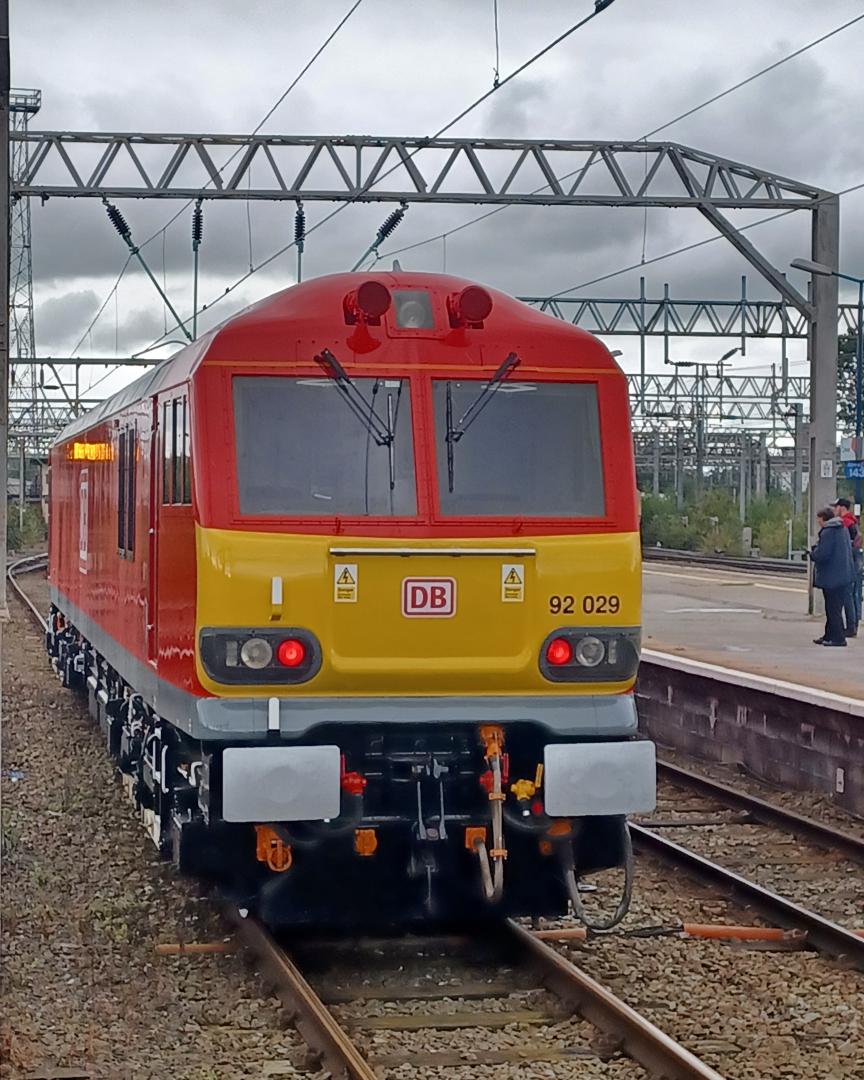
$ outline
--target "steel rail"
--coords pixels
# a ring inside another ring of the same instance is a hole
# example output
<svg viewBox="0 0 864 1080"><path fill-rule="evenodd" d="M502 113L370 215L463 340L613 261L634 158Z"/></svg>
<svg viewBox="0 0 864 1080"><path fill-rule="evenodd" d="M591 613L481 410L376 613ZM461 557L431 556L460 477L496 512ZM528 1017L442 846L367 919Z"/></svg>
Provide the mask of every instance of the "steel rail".
<svg viewBox="0 0 864 1080"><path fill-rule="evenodd" d="M806 577L809 565L805 562L793 562L785 559L767 558L751 558L702 553L675 549L644 547L642 553L644 561L672 562L760 573L789 575Z"/></svg>
<svg viewBox="0 0 864 1080"><path fill-rule="evenodd" d="M643 826L630 822L630 831L637 848L657 854L664 860L675 864L694 877L721 885L727 893L742 902L751 905L787 929L796 929L806 933L807 939L816 949L835 957L849 957L859 969L864 970L864 939L853 932L734 872L690 850L663 837Z"/></svg>
<svg viewBox="0 0 864 1080"><path fill-rule="evenodd" d="M42 614L17 581L17 575L46 568L48 556L46 552L40 554L19 559L9 564L6 573L8 581L18 597L28 610L29 614L36 620L41 630L47 631L47 622Z"/></svg>
<svg viewBox="0 0 864 1080"><path fill-rule="evenodd" d="M712 798L731 808L745 811L760 823L802 836L808 840L840 852L857 861L864 862L864 839L843 831L702 775L658 759L657 766L658 776L707 797Z"/></svg>
<svg viewBox="0 0 864 1080"><path fill-rule="evenodd" d="M336 1020L289 957L264 926L253 919L242 917L238 910L228 913L237 928L241 943L257 957L274 983L275 989L287 1013L310 1048L318 1055L335 1080L379 1080L371 1066L364 1060L346 1032Z"/></svg>
<svg viewBox="0 0 864 1080"><path fill-rule="evenodd" d="M723 1080L721 1075L706 1065L559 953L510 919L494 928L501 931L504 947L516 950L523 962L535 970L547 988L600 1030L615 1038L626 1053L652 1075L670 1080ZM237 928L241 943L258 958L291 1019L308 1045L335 1077L346 1080L377 1080L375 1072L290 958L266 928L252 918L242 916L235 908L228 915Z"/></svg>
<svg viewBox="0 0 864 1080"><path fill-rule="evenodd" d="M722 1080L722 1076L680 1045L562 955L528 931L511 920L506 920L507 931L528 962L532 963L549 989L576 1008L579 1014L603 1031L621 1040L621 1045L630 1057L645 1068L649 1074L669 1080Z"/></svg>

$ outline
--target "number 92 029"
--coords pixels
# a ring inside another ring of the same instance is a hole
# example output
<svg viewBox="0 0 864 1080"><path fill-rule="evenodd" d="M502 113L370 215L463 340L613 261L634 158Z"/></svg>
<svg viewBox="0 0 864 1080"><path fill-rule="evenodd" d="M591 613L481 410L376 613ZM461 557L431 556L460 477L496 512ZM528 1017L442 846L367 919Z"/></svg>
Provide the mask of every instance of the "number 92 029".
<svg viewBox="0 0 864 1080"><path fill-rule="evenodd" d="M578 601L578 610L587 615L605 614L616 615L620 610L621 602L619 596L615 594L587 594ZM565 614L574 614L577 610L577 599L572 595L560 595L556 594L549 597L549 612L554 615Z"/></svg>

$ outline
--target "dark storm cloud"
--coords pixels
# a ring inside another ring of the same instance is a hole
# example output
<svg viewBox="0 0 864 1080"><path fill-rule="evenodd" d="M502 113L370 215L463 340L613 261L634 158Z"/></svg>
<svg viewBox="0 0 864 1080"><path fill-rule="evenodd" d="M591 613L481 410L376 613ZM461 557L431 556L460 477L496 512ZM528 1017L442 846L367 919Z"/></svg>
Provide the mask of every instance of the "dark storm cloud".
<svg viewBox="0 0 864 1080"><path fill-rule="evenodd" d="M48 299L35 305L34 316L35 324L38 330L38 337L42 350L50 353L68 343L68 339L86 325L95 313L100 303L100 298L93 289L68 292Z"/></svg>
<svg viewBox="0 0 864 1080"><path fill-rule="evenodd" d="M260 0L239 10L233 2L213 0L206 6L127 0L122 4L91 0L86 9L55 0L33 5L13 1L13 76L17 84L42 86L45 100L37 127L119 130L251 131L348 6L348 2L282 3ZM620 1L460 123L454 135L633 139L860 11L854 0L829 0L815 8L809 0L731 0L723 5L695 5L687 0L658 0L650 5ZM270 131L422 134L434 130L490 86L494 59L491 6L440 0L433 6L369 0L265 128ZM864 23L659 135L835 189L864 179L864 156L856 128L864 76L853 60L864 43ZM644 220L641 210L510 209L447 239L446 268L519 293L551 292L641 261ZM96 202L58 200L33 208L35 287L53 293L37 311L37 336L55 349L78 339L97 305L82 298L94 288L100 304L128 253ZM735 295L742 271L758 277L724 240L643 270L653 290L668 280L677 295ZM500 0L502 77L570 24L582 12L562 0L538 0L530 5ZM207 204L201 264L210 299L249 268L249 231L244 206ZM392 206L351 206L308 240L306 275L345 269L359 256ZM191 255L188 211L164 238L147 245L144 256L185 315L189 309ZM138 271L120 286L121 342L140 345L164 326L160 301ZM696 212L650 210L644 245L647 258L713 234ZM388 250L440 233L484 212L484 208L413 206ZM292 237L293 204L261 204L251 209L252 261L257 262ZM807 250L806 215L748 234L780 266ZM295 256L290 252L213 309L222 318L239 302L292 282ZM843 201L844 260L864 266L864 196ZM174 214L178 204L138 201L122 207L139 244ZM406 268L443 269L444 245L438 241L399 256ZM598 295L633 294L638 287L639 269L590 289ZM112 348L115 339L113 306L97 325L97 341ZM310 225L332 207L306 204Z"/></svg>

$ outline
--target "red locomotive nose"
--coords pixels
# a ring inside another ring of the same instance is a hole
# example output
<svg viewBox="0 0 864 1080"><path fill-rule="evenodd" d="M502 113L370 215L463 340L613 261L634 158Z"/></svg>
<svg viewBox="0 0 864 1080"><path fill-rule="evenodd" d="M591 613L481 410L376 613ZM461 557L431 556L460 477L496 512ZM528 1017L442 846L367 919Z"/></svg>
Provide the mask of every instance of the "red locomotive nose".
<svg viewBox="0 0 864 1080"><path fill-rule="evenodd" d="M280 664L286 667L297 667L302 664L306 656L306 648L301 640L289 638L282 641L277 648L277 658Z"/></svg>

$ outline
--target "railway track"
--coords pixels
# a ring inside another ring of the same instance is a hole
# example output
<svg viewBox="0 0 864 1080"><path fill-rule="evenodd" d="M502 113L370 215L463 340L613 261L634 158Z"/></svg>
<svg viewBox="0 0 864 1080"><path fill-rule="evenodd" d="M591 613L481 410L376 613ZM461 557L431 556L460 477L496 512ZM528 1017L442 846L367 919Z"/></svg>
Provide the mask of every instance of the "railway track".
<svg viewBox="0 0 864 1080"><path fill-rule="evenodd" d="M852 835L674 765L659 762L658 777L708 803L709 811L693 818L691 804L682 818L663 816L672 799L661 791L656 819L630 824L635 847L676 865L690 876L719 886L724 893L788 929L801 931L810 945L834 957L845 957L864 971L864 938L855 929L864 922L857 900L855 913L842 915L830 910L832 885L838 892L853 885L853 896L860 895L860 876L849 863L864 864L864 841ZM697 837L710 829L714 848L721 848L741 825L751 830L743 843L739 836L719 859L710 857L660 835L672 827ZM776 866L775 874L784 877L783 895L745 876L727 864L731 861ZM811 847L803 852L805 870L817 869L815 889L811 874L801 876L801 842L795 842L791 859L782 853L790 836ZM808 898L802 902L786 894L797 892L804 894L817 893L824 915L810 909ZM716 815L717 803L722 809L743 812L743 816L724 820ZM763 833L754 837L753 824L762 827ZM841 925L837 918L853 922L852 926Z"/></svg>
<svg viewBox="0 0 864 1080"><path fill-rule="evenodd" d="M260 923L234 916L240 940L264 968L286 1010L318 1060L333 1076L347 1080L379 1080L401 1069L420 1070L459 1067L462 1078L475 1066L482 1076L489 1067L522 1063L558 1063L578 1068L580 1060L618 1061L625 1055L634 1061L634 1077L646 1074L671 1080L719 1080L721 1076L560 954L512 921L501 922L481 939L451 938L407 939L407 947L415 961L406 959L405 941L396 939L379 942L308 942L302 947L315 967L325 954L324 973L315 978ZM469 1032L472 1048L456 1049L453 1044L454 1031ZM342 949L351 965L340 969L331 957ZM493 1038L504 1031L504 1040Z"/></svg>
<svg viewBox="0 0 864 1080"><path fill-rule="evenodd" d="M43 632L48 628L44 617L17 580L17 576L47 568L47 553L41 553L36 555L20 558L9 563L6 570L7 578L16 595L25 606L30 616Z"/></svg>
<svg viewBox="0 0 864 1080"><path fill-rule="evenodd" d="M515 1062L573 1062L628 1056L651 1076L717 1079L719 1075L565 958L522 927L510 922L496 927L495 944L516 961L515 974L500 975L501 961L493 961L494 975L468 981L464 975L428 986L407 984L400 964L394 977L370 986L365 979L334 987L331 973L316 987L303 973L307 962L300 963L256 921L236 917L240 939L267 970L288 1013L313 1051L333 1074L350 1080L395 1075L391 1069L458 1065L463 1069ZM864 940L852 931L659 834L657 825L632 825L637 849L674 863L688 875L701 880L784 927L804 931L809 944L833 957L843 957L864 970ZM678 767L661 762L661 778L748 817L859 861L864 860L864 841ZM464 1051L448 1047L437 1049L375 1047L382 1031L397 1039L421 1032L428 1037L475 1027L481 1033L509 1028L508 1045ZM11 563L7 572L12 586L33 619L44 629L44 620L17 578L44 567L44 555ZM551 993L558 1003L536 1002L536 996ZM351 1014L351 1009L374 1009L375 1015ZM390 942L384 951L399 955L398 943ZM357 1047L370 1033L374 1033L367 1049ZM459 965L477 962L457 955ZM317 944L319 955L327 945Z"/></svg>
<svg viewBox="0 0 864 1080"><path fill-rule="evenodd" d="M803 580L807 575L809 565L805 562L793 562L784 559L740 557L652 547L645 547L642 552L644 560L648 562L658 562L679 563L724 569L748 571L752 573L775 574L798 577Z"/></svg>

